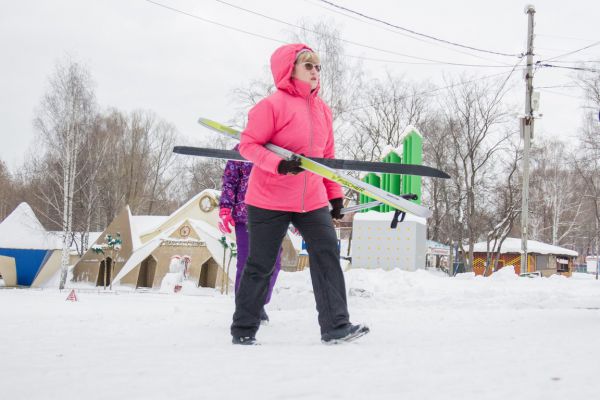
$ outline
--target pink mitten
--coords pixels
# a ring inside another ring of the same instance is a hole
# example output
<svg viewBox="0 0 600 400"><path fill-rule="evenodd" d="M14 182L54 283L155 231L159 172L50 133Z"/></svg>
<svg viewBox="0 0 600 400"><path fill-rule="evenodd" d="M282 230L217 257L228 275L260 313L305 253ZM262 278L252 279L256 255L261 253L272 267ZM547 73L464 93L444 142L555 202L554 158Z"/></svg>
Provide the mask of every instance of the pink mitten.
<svg viewBox="0 0 600 400"><path fill-rule="evenodd" d="M231 227L235 226L235 223L231 215L231 209L227 208L221 208L219 212L219 214L220 220L218 224L219 230L223 233L232 233Z"/></svg>

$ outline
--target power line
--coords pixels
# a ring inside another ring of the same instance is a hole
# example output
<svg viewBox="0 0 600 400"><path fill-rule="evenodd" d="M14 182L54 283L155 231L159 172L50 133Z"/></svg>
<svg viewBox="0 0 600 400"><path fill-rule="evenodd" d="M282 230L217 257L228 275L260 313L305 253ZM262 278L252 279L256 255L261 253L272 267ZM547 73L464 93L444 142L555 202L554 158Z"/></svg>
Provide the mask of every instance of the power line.
<svg viewBox="0 0 600 400"><path fill-rule="evenodd" d="M589 72L600 73L600 70L591 68L579 67L563 66L544 63L541 62L543 61L539 61L535 63L537 66L542 67L558 68L563 69L575 70Z"/></svg>
<svg viewBox="0 0 600 400"><path fill-rule="evenodd" d="M267 40L276 42L286 44L287 42L263 35L237 28L224 24L192 14L157 2L152 0L144 0L147 2L174 12L182 14L202 21L211 24L219 26L224 28L229 29L242 33L261 38Z"/></svg>
<svg viewBox="0 0 600 400"><path fill-rule="evenodd" d="M564 93L556 91L544 89L538 89L542 92L548 93L565 97L573 98L581 100L582 98L581 96L577 96Z"/></svg>
<svg viewBox="0 0 600 400"><path fill-rule="evenodd" d="M514 54L492 51L461 44L443 39L438 38L433 36L417 32L413 30L396 25L380 19L372 17L345 7L341 6L329 1L325 0L318 0L324 3L328 4L333 7L343 10L370 20L372 20L388 26L408 32L422 37L459 47L481 52L498 55L511 57L515 57L522 58L524 54Z"/></svg>
<svg viewBox="0 0 600 400"><path fill-rule="evenodd" d="M457 63L415 56L390 50L384 49L369 45L352 41L338 37L334 37L343 42L360 47L400 56L433 63L458 66L480 67L485 68L510 68L510 66L504 65L493 65L473 64ZM228 2L221 0L214 0L217 2L242 11L273 21L302 30L321 36L331 38L333 35L327 35L308 28L275 18Z"/></svg>
<svg viewBox="0 0 600 400"><path fill-rule="evenodd" d="M174 12L211 24L227 29L246 34L267 40L283 44L288 44L290 42L238 28L225 24L221 23L172 7L166 5L152 0L144 0L147 2ZM362 56L346 55L347 57L361 59L369 61L373 61L390 63L403 64L432 65L444 65L457 66L474 67L497 68L506 68L506 65L491 65L471 64L453 63L435 60L431 60L389 51L393 54L430 61L431 62L425 63L407 62L396 60L384 60L366 57ZM298 28L299 29L309 30L305 28L282 21L278 21ZM341 41L361 46L360 44L342 39L340 39ZM310 31L318 35L318 32ZM272 17L264 16L266 18L270 18ZM250 10L244 10L250 12Z"/></svg>
<svg viewBox="0 0 600 400"><path fill-rule="evenodd" d="M477 78L470 80L460 82L446 86L433 89L412 94L407 96L395 97L389 101L397 101L421 95L428 95L436 92L445 90L475 82L493 78L502 75L506 74L506 72L502 72ZM386 102L375 102L369 104L348 109L341 112L342 114L358 110L363 109L385 103ZM502 83L501 88L504 87L515 70L524 70L524 67L520 68L516 68L520 62L510 68L512 68L509 74L505 81Z"/></svg>
<svg viewBox="0 0 600 400"><path fill-rule="evenodd" d="M562 36L557 35L541 34L536 34L536 36L541 37L546 37L564 39L578 41L592 41L592 39L586 38L581 38Z"/></svg>
<svg viewBox="0 0 600 400"><path fill-rule="evenodd" d="M561 85L540 86L537 86L534 88L539 89L544 89L563 88L579 88L579 86L575 85L565 84L563 84Z"/></svg>
<svg viewBox="0 0 600 400"><path fill-rule="evenodd" d="M556 60L552 62L555 63L569 63L576 64L595 63L600 63L600 60L580 60L566 61Z"/></svg>
<svg viewBox="0 0 600 400"><path fill-rule="evenodd" d="M556 56L543 60L541 61L549 61L568 56L576 53L590 48L596 46L600 44L600 40L591 44L576 50L570 51L566 53Z"/></svg>
<svg viewBox="0 0 600 400"><path fill-rule="evenodd" d="M287 44L291 42L278 39L268 36L256 33L224 24L172 7L163 4L152 0L144 0L147 2L166 9L173 12L177 13L211 24L227 29L246 34L263 39L283 44ZM503 65L492 65L470 64L452 63L432 60L432 62L413 62L394 60L387 60L361 56L351 55L347 54L346 57L359 59L369 61L381 62L397 64L422 65L444 65L470 67L501 68L506 68L509 66ZM306 30L306 28L299 27L297 28ZM316 31L315 34L319 34Z"/></svg>
<svg viewBox="0 0 600 400"><path fill-rule="evenodd" d="M366 25L375 27L404 37L425 43L431 45L438 46L442 48L462 54L488 61L498 62L495 60L464 51L463 51L434 42L420 38L410 34L404 33L395 29L391 29L386 27L379 24L373 23L349 14L345 12L322 5L316 3L310 0L303 0L312 5L326 10L330 12L338 14L350 19L354 20ZM506 65L510 67L510 64L506 64Z"/></svg>
<svg viewBox="0 0 600 400"><path fill-rule="evenodd" d="M236 28L207 19L157 2L152 0L144 0L147 2L162 7L171 11L197 19L212 24L228 29L234 30L238 32L280 43L289 43L263 35ZM506 73L503 72L461 82L443 87L417 93L410 95L392 99L394 101L400 100L420 95L424 95L451 88L482 80L489 79ZM365 106L357 107L343 111L345 113L373 106L381 103L372 103ZM355 56L347 56L375 61L390 62L396 62L389 60L378 60ZM513 66L509 76L510 77L515 70L516 65ZM423 63L421 64L432 65L432 63ZM503 83L503 87L508 79ZM442 62L442 64L447 64L449 63ZM453 65L462 65L460 64L450 64ZM507 66L498 66L502 68ZM395 61L400 63L400 61Z"/></svg>
<svg viewBox="0 0 600 400"><path fill-rule="evenodd" d="M374 58L370 57L360 56L345 54L345 57L353 58L370 61L386 63L397 64L415 65L432 66L444 65L453 66L474 67L497 68L512 68L512 65L494 65L472 64L451 63L447 62L415 62L394 60Z"/></svg>

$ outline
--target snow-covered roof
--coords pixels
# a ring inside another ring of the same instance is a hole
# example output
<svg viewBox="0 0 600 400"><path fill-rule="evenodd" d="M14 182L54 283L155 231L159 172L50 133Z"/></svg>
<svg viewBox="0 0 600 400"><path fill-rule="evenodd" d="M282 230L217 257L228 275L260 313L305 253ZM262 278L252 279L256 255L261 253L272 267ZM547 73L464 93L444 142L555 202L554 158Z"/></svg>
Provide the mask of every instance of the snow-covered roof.
<svg viewBox="0 0 600 400"><path fill-rule="evenodd" d="M418 129L414 126L412 125L408 125L400 136L401 141L402 140L411 133L413 132L417 134L418 136L422 137L422 135Z"/></svg>
<svg viewBox="0 0 600 400"><path fill-rule="evenodd" d="M137 233L141 236L148 234L171 218L179 213L186 208L192 203L202 196L208 193L218 198L220 197L221 193L220 191L211 189L205 189L199 193L194 196L184 204L168 216L134 216L136 228ZM140 219L138 223L137 219Z"/></svg>
<svg viewBox="0 0 600 400"><path fill-rule="evenodd" d="M527 249L528 253L561 255L577 257L578 256L577 252L572 250L532 240L528 240ZM501 253L522 253L521 248L521 238L508 238L502 243ZM486 252L486 241L482 242L479 242L474 245L474 252Z"/></svg>
<svg viewBox="0 0 600 400"><path fill-rule="evenodd" d="M170 217L168 216L155 216L140 215L136 216L132 216L132 224L135 228L139 234L144 234L144 233L152 230L161 224Z"/></svg>
<svg viewBox="0 0 600 400"><path fill-rule="evenodd" d="M383 150L380 157L384 158L388 155L393 152L397 154L398 156L402 157L403 153L403 145L401 144L398 148L394 147L390 145L386 145Z"/></svg>
<svg viewBox="0 0 600 400"><path fill-rule="evenodd" d="M0 248L26 249L49 250L53 250L62 248L61 241L45 229L41 224L28 204L24 202L19 204L15 210L0 223Z"/></svg>
<svg viewBox="0 0 600 400"><path fill-rule="evenodd" d="M399 141L402 143L397 148L390 145L386 145L383 149L381 156L383 158L392 152L394 152L398 155L402 157L403 153L403 146L404 140L409 134L414 133L421 137L423 136L418 129L412 125L408 125L403 132L399 135Z"/></svg>
<svg viewBox="0 0 600 400"><path fill-rule="evenodd" d="M132 270L140 263L149 255L160 245L162 238L158 237L143 245L139 248L134 251L114 279L113 282L117 282L121 280L124 276Z"/></svg>

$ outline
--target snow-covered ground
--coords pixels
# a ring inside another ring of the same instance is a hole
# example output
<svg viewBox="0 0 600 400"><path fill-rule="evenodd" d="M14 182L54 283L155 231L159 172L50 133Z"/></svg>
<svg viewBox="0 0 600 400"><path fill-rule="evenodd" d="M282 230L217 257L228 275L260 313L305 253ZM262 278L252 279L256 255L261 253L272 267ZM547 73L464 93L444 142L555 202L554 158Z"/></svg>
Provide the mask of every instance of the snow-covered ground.
<svg viewBox="0 0 600 400"><path fill-rule="evenodd" d="M321 345L308 272L281 273L269 310L271 324L260 329L258 337L263 346L247 347L231 345L228 332L234 299L211 289L185 290L176 294L79 291L79 302L64 301L69 291L0 289L0 399L10 399L404 399L593 399L600 393L600 283L589 276L538 278L516 278L509 269L485 278L465 274L454 279L426 271L351 270L346 275L352 321L369 323L373 331L355 343L333 346Z"/></svg>

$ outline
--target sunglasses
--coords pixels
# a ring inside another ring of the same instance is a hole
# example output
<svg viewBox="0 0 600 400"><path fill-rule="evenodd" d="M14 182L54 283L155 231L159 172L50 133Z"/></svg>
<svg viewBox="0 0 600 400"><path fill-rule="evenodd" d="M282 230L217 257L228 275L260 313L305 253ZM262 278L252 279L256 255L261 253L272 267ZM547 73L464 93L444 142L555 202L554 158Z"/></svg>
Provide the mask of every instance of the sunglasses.
<svg viewBox="0 0 600 400"><path fill-rule="evenodd" d="M319 72L321 71L321 65L319 64L314 64L310 62L304 62L302 64L307 71L311 71L314 67L318 73Z"/></svg>

